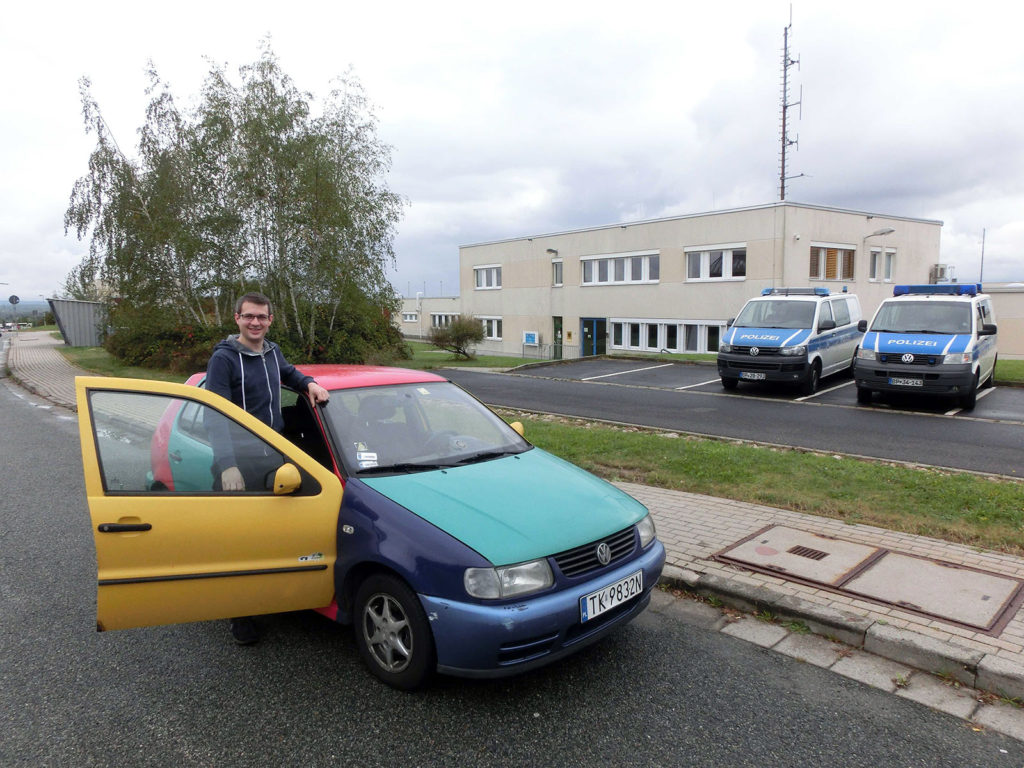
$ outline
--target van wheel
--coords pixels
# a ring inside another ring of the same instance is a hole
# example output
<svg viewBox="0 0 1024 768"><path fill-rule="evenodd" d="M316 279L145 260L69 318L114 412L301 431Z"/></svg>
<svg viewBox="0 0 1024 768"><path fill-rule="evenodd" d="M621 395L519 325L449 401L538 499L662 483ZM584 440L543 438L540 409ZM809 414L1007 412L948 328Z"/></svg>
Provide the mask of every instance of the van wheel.
<svg viewBox="0 0 1024 768"><path fill-rule="evenodd" d="M435 649L431 630L423 608L416 595L402 580L388 574L377 574L367 578L360 586L355 596L355 639L364 662L373 674L392 687L403 690L412 690L423 684L433 672L435 661Z"/></svg>
<svg viewBox="0 0 1024 768"><path fill-rule="evenodd" d="M978 378L978 374L976 374L973 382L968 392L960 397L960 405L963 410L972 410L976 404L977 394L979 383Z"/></svg>
<svg viewBox="0 0 1024 768"><path fill-rule="evenodd" d="M735 390L738 385L738 379L734 378L726 378L721 378L722 387L727 390Z"/></svg>
<svg viewBox="0 0 1024 768"><path fill-rule="evenodd" d="M821 374L820 362L816 361L811 367L806 378L800 386L800 390L803 395L812 395L817 391L820 380L820 372Z"/></svg>
<svg viewBox="0 0 1024 768"><path fill-rule="evenodd" d="M872 391L869 389L861 387L856 387L857 401L859 404L866 405L871 404L872 400Z"/></svg>

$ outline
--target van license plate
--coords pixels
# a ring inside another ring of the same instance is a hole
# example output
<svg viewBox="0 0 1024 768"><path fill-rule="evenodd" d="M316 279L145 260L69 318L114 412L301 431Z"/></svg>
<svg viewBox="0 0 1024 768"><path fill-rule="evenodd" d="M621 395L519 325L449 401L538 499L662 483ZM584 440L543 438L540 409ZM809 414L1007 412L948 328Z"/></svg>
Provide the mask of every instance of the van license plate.
<svg viewBox="0 0 1024 768"><path fill-rule="evenodd" d="M915 378L894 378L889 378L889 384L893 386L919 387L923 386L923 379Z"/></svg>
<svg viewBox="0 0 1024 768"><path fill-rule="evenodd" d="M761 372L748 372L744 371L739 374L739 378L747 380L765 380L765 373Z"/></svg>
<svg viewBox="0 0 1024 768"><path fill-rule="evenodd" d="M640 594L643 589L643 572L639 570L621 580L613 584L580 598L580 604L581 622L586 622L630 600Z"/></svg>

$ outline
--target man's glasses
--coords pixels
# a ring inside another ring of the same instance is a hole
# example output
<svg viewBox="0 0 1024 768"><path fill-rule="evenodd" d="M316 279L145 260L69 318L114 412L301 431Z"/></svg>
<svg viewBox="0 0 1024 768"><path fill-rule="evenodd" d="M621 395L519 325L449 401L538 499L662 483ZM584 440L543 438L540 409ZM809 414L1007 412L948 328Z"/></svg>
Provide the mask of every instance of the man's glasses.
<svg viewBox="0 0 1024 768"><path fill-rule="evenodd" d="M237 315L242 321L249 322L258 321L262 323L269 322L270 316L266 314L259 314L245 313Z"/></svg>

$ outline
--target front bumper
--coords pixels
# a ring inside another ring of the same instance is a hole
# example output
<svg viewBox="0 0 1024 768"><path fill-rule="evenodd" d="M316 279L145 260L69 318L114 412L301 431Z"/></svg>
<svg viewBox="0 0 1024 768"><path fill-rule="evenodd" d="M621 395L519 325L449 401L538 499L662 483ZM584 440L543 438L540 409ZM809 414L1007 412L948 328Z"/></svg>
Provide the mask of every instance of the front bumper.
<svg viewBox="0 0 1024 768"><path fill-rule="evenodd" d="M525 597L520 602L492 605L456 601L424 595L419 596L434 633L439 672L464 677L499 677L515 674L547 664L577 651L639 615L649 603L651 591L659 581L665 558L665 550L660 541L655 540L637 557L599 576L551 593ZM580 597L619 581L639 569L643 570L643 592L635 598L585 623L580 623Z"/></svg>
<svg viewBox="0 0 1024 768"><path fill-rule="evenodd" d="M808 356L783 356L772 350L766 350L763 354L755 356L745 353L718 353L717 364L719 376L726 379L774 381L775 382L800 382L807 378L809 369ZM763 374L763 378L751 379L743 374Z"/></svg>
<svg viewBox="0 0 1024 768"><path fill-rule="evenodd" d="M863 360L859 358L854 363L854 377L857 388L875 391L904 392L937 395L957 396L969 392L974 383L975 376L972 364L930 365L919 365ZM921 381L921 385L913 385L893 383L894 379Z"/></svg>

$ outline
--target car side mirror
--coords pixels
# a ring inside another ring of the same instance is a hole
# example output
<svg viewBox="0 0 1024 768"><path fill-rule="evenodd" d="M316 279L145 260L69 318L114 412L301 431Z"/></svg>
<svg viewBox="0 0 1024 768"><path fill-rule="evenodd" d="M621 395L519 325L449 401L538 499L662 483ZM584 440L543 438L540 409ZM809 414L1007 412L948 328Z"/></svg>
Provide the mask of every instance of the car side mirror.
<svg viewBox="0 0 1024 768"><path fill-rule="evenodd" d="M867 331L868 323L867 319L861 319L858 323L857 328L859 333L864 333Z"/></svg>
<svg viewBox="0 0 1024 768"><path fill-rule="evenodd" d="M510 427L521 437L525 437L523 423L516 421L509 424Z"/></svg>
<svg viewBox="0 0 1024 768"><path fill-rule="evenodd" d="M832 329L836 328L836 323L834 319L824 319L819 324L818 331L832 330Z"/></svg>
<svg viewBox="0 0 1024 768"><path fill-rule="evenodd" d="M301 487L301 476L299 471L295 465L290 463L284 463L275 471L273 481L273 491L275 495L287 495L293 493Z"/></svg>
<svg viewBox="0 0 1024 768"><path fill-rule="evenodd" d="M996 335L997 333L997 325L990 323L984 323L978 333L979 336Z"/></svg>
<svg viewBox="0 0 1024 768"><path fill-rule="evenodd" d="M732 326L733 325L735 321L735 317L728 319L726 324L727 328Z"/></svg>

